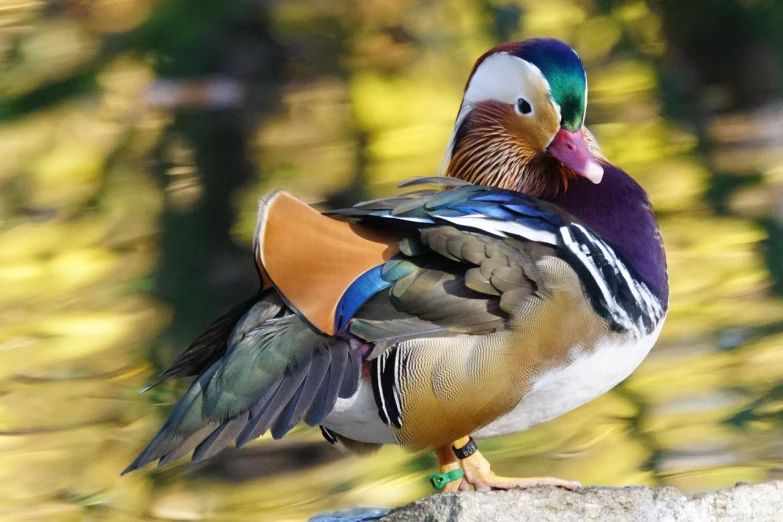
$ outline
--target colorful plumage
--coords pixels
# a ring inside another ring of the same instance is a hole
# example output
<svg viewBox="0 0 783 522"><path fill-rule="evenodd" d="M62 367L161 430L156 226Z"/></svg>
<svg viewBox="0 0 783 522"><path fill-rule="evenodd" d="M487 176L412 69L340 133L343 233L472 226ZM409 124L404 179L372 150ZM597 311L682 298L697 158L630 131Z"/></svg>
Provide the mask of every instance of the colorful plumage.
<svg viewBox="0 0 783 522"><path fill-rule="evenodd" d="M193 451L195 461L214 455L232 441L239 447L268 431L278 439L300 422L320 427L328 441L367 454L383 444L400 444L412 450L436 449L442 473L451 473L445 490L523 487L545 483L573 489L578 484L553 478L498 478L468 440L516 432L557 417L611 389L634 370L650 350L661 330L669 303L664 247L645 192L625 172L608 162L583 124L587 97L586 75L576 52L555 39L538 39L498 46L481 57L472 71L442 168L448 177L423 178L404 184L417 190L322 215L282 191L262 198L254 252L263 287L257 296L217 321L161 376L162 380L197 374L196 380L151 443L125 471L131 471L158 459L162 465Z"/></svg>

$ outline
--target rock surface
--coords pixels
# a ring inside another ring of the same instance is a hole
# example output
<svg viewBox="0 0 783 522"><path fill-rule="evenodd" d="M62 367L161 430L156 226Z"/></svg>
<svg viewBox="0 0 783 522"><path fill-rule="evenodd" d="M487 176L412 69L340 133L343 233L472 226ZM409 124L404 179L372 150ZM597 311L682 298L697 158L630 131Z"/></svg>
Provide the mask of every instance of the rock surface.
<svg viewBox="0 0 783 522"><path fill-rule="evenodd" d="M566 522L725 522L750 522L783 521L783 481L752 485L739 485L730 489L706 493L685 494L672 487L658 488L636 486L623 488L601 487L590 487L574 492L552 487L543 487L517 491L475 492L434 495L397 508L378 520L384 522Z"/></svg>

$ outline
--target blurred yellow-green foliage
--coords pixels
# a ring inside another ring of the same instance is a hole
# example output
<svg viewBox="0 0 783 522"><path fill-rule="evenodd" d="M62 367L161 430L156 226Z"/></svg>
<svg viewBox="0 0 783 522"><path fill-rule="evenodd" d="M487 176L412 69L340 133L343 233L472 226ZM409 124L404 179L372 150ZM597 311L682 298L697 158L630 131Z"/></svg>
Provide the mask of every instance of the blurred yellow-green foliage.
<svg viewBox="0 0 783 522"><path fill-rule="evenodd" d="M535 36L556 36L575 46L587 66L590 86L588 122L609 157L641 181L655 203L667 248L672 288L670 317L658 346L631 379L609 394L554 422L482 445L500 473L525 475L548 474L592 484L667 484L693 491L779 477L783 446L783 252L783 58L783 5L772 0L695 2L672 0L345 0L223 0L0 0L0 520L301 520L319 511L359 504L392 506L428 494L433 457L387 448L369 461L340 454L322 442L316 430L299 429L274 445L265 438L239 453L228 451L198 467L182 461L164 470L149 469L120 478L118 474L151 437L185 385L169 384L140 397L138 390L180 352L210 320L256 291L256 277L250 252L258 196L273 188L285 188L314 204L341 205L392 192L398 180L436 172L473 59L498 42Z"/></svg>

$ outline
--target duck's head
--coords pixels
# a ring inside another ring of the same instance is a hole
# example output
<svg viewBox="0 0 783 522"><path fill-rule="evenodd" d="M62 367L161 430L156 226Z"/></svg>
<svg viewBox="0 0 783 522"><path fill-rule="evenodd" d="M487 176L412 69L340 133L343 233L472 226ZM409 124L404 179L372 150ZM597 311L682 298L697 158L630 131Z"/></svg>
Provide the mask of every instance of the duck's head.
<svg viewBox="0 0 783 522"><path fill-rule="evenodd" d="M587 98L587 79L581 60L573 49L557 39L542 38L498 45L479 58L468 80L460 109L444 163L445 174L472 182L516 190L537 196L550 195L566 188L569 178L581 175L596 184L601 181L603 169L598 160L602 158L596 142L584 127Z"/></svg>

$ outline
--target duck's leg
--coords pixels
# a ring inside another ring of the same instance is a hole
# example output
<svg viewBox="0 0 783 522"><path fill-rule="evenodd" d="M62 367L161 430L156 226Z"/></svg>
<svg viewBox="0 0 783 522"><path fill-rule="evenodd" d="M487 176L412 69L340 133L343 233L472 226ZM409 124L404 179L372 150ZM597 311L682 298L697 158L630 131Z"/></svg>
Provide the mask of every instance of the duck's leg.
<svg viewBox="0 0 783 522"><path fill-rule="evenodd" d="M453 442L453 450L459 459L464 471L464 478L462 482L470 484L478 491L484 491L494 489L523 489L536 486L548 485L561 487L570 490L575 490L582 487L578 482L565 480L552 477L533 477L521 478L497 476L490 468L490 464L479 452L472 438L464 437Z"/></svg>
<svg viewBox="0 0 783 522"><path fill-rule="evenodd" d="M435 449L438 460L441 477L453 475L456 470L461 470L461 465L450 444L439 447ZM443 492L467 491L470 485L461 477L450 481L440 488L433 483L436 488Z"/></svg>

